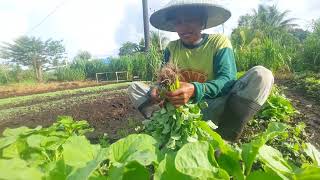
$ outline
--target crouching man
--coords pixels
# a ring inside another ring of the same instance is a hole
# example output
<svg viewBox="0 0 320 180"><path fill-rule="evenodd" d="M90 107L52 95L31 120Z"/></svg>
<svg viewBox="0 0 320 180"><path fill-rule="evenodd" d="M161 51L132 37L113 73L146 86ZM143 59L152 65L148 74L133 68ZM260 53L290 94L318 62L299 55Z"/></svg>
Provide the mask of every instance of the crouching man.
<svg viewBox="0 0 320 180"><path fill-rule="evenodd" d="M256 66L251 69L240 79L236 80L236 73L237 73L234 56L231 44L227 37L219 34L203 34L202 30L220 25L228 20L231 15L230 11L216 4L210 0L203 1L187 0L172 0L168 5L152 14L150 21L153 26L159 29L167 31L176 32L181 39L170 42L165 50L163 63L171 63L176 64L181 71L181 88L173 92L168 93L166 98L175 106L178 107L183 105L190 101L196 103L204 99L208 103L208 107L202 111L205 120L211 120L218 125L218 131L224 139L231 141L236 141L240 136L246 124L258 111L268 98L273 85L274 79L271 71L261 66ZM133 83L128 90L129 96L133 103L147 119L148 119L157 108L160 101L157 87L151 87L142 83Z"/></svg>

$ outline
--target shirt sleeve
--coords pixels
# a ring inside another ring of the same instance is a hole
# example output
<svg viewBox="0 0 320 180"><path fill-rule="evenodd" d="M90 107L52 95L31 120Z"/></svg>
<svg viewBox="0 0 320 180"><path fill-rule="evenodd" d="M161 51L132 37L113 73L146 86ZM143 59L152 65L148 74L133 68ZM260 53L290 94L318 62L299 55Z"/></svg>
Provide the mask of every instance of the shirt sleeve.
<svg viewBox="0 0 320 180"><path fill-rule="evenodd" d="M195 88L195 93L194 102L196 103L200 101L204 98L214 98L227 94L231 89L233 85L236 80L236 71L237 73L234 55L232 48L226 47L228 48L219 49L214 58L214 75L215 79L213 80L208 81L204 83L195 82L191 83L194 84Z"/></svg>

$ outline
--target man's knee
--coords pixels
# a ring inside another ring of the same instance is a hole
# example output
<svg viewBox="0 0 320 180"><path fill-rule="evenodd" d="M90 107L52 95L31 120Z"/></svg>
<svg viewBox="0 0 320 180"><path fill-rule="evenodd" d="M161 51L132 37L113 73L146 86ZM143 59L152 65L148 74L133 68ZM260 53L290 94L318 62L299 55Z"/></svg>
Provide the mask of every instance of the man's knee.
<svg viewBox="0 0 320 180"><path fill-rule="evenodd" d="M262 88L271 88L274 82L274 77L272 72L268 69L262 66L256 66L251 69L252 72L251 77L252 75L252 80Z"/></svg>
<svg viewBox="0 0 320 180"><path fill-rule="evenodd" d="M147 94L151 87L146 84L139 82L133 82L128 88L128 95L131 101L136 108L137 108L142 104L148 99Z"/></svg>
<svg viewBox="0 0 320 180"><path fill-rule="evenodd" d="M274 82L274 78L272 72L266 68L262 66L255 66L248 71L244 77L239 80L239 85L238 89L234 88L238 95L244 98L254 101L260 105L263 105L267 99L272 89L273 84Z"/></svg>

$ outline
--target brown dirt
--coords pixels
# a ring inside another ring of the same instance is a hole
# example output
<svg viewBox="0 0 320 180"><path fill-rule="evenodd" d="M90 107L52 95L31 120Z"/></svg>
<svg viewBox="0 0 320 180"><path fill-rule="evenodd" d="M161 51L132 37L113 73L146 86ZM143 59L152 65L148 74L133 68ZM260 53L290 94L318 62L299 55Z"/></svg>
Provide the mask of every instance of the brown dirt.
<svg viewBox="0 0 320 180"><path fill-rule="evenodd" d="M45 126L49 126L61 115L71 116L75 119L79 120L86 119L95 130L92 134L89 134L89 138L96 139L106 133L108 134L111 140L117 139L134 132L134 128L141 123L142 117L138 111L134 109L125 91L121 90L116 93L108 92L103 92L98 96L91 99L75 105L70 105L66 104L62 107L56 106L49 109L45 109L38 113L32 113L14 116L8 120L0 124L0 132L2 132L6 127L13 128L21 126L35 127L39 125Z"/></svg>
<svg viewBox="0 0 320 180"><path fill-rule="evenodd" d="M73 82L53 82L47 83L27 84L15 84L0 86L0 99L5 98L16 96L20 96L27 95L43 93L50 92L61 91L59 90L75 89L88 87L99 86L103 84L108 84L106 83L98 83L95 81L75 81Z"/></svg>

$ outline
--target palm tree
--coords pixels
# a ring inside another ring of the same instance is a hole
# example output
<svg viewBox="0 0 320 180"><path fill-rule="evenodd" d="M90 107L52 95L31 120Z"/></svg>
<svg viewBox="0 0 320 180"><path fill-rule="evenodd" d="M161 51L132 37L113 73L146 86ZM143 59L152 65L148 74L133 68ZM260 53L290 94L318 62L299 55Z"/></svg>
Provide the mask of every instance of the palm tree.
<svg viewBox="0 0 320 180"><path fill-rule="evenodd" d="M160 33L156 31L151 31L150 34L150 38L151 46L152 46L156 48L160 51L164 49L162 48L165 47L169 41L169 38L168 38L161 33ZM144 39L142 38L139 44L142 47L144 47Z"/></svg>
<svg viewBox="0 0 320 180"><path fill-rule="evenodd" d="M286 10L287 11L281 12L275 5L269 6L263 5L259 5L258 10L253 10L253 16L252 20L251 25L253 29L259 29L264 30L264 29L268 30L272 29L283 30L288 30L297 26L297 24L293 23L296 19L294 18L286 18L288 15L290 11Z"/></svg>

